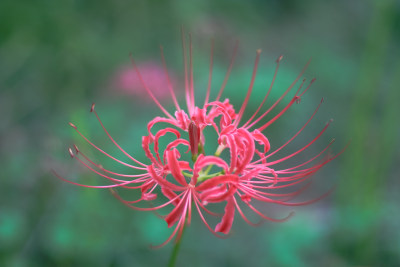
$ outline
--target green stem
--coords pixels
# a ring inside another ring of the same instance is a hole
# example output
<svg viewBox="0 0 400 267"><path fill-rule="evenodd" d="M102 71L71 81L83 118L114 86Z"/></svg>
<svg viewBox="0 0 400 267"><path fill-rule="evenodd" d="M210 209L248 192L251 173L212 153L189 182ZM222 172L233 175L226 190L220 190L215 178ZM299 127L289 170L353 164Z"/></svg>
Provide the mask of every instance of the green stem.
<svg viewBox="0 0 400 267"><path fill-rule="evenodd" d="M219 157L222 152L223 151L225 147L222 145L220 145L217 149L214 155L214 156ZM213 165L209 165L207 169L206 169L204 173L207 175L211 169Z"/></svg>
<svg viewBox="0 0 400 267"><path fill-rule="evenodd" d="M183 230L181 231L183 231L180 238L179 239L175 244L171 254L170 259L168 265L168 267L174 267L176 262L179 251L179 250L181 243L182 238L185 228L186 224L185 223Z"/></svg>
<svg viewBox="0 0 400 267"><path fill-rule="evenodd" d="M192 178L193 175L185 172L183 170L182 173L185 177Z"/></svg>
<svg viewBox="0 0 400 267"><path fill-rule="evenodd" d="M172 251L168 265L168 267L174 267L176 262L180 247L182 238L185 228L186 224L185 223L182 234L179 240L176 242ZM210 165L203 174L198 179L198 181L202 181L222 174L224 173L223 171L211 174L208 174L211 169L213 165ZM219 157L221 153L224 148L224 146L219 146L217 150L214 155L218 157ZM187 177L191 178L193 176L183 171L182 170L182 174ZM192 155L192 159L194 163L197 159L197 155ZM204 153L204 149L202 145L200 148L199 146L200 153Z"/></svg>
<svg viewBox="0 0 400 267"><path fill-rule="evenodd" d="M201 182L206 180L217 176L222 175L226 172L223 171L219 171L221 172L218 172L210 174L203 174L198 177L197 182Z"/></svg>

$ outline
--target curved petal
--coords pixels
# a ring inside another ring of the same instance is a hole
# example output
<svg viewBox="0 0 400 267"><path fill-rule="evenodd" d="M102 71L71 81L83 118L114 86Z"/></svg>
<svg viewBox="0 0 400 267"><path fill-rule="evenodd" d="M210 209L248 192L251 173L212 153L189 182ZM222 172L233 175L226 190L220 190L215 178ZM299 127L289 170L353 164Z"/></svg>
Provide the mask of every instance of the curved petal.
<svg viewBox="0 0 400 267"><path fill-rule="evenodd" d="M270 143L267 137L258 130L257 129L252 132L252 133L253 138L257 141L262 145L263 145L264 149L263 155L269 151L270 147Z"/></svg>
<svg viewBox="0 0 400 267"><path fill-rule="evenodd" d="M172 183L163 178L156 174L156 173L153 166L149 164L148 169L149 173L156 182L162 187L166 187L174 191L180 191L185 190L185 187L179 186Z"/></svg>
<svg viewBox="0 0 400 267"><path fill-rule="evenodd" d="M152 139L150 136L143 136L142 139L142 147L145 153L146 157L150 159L150 160L154 165L159 166L161 165L161 162L158 162L154 156L153 155L150 149L150 145L152 142L153 137Z"/></svg>
<svg viewBox="0 0 400 267"><path fill-rule="evenodd" d="M180 126L177 120L173 119L166 118L160 117L159 116L155 118L148 123L147 128L148 132L152 139L154 138L154 136L151 132L152 127L156 124L162 122L170 124L175 126L178 127Z"/></svg>
<svg viewBox="0 0 400 267"><path fill-rule="evenodd" d="M178 205L176 205L174 209L166 216L165 221L167 222L168 226L169 227L173 226L183 215L185 212L188 200L188 194L190 194L190 193L188 190L180 200Z"/></svg>
<svg viewBox="0 0 400 267"><path fill-rule="evenodd" d="M218 157L214 156L204 156L198 158L195 164L195 168L196 168L200 169L206 166L213 165L214 165L218 166L222 168L226 171L228 170L228 164L222 159Z"/></svg>
<svg viewBox="0 0 400 267"><path fill-rule="evenodd" d="M175 206L179 204L180 200L181 199L177 198L177 194L176 194L171 190L169 188L163 187L161 189L162 194L170 200L173 200L172 204Z"/></svg>
<svg viewBox="0 0 400 267"><path fill-rule="evenodd" d="M238 182L238 177L237 175L233 175L227 174L229 175L225 175L217 176L213 178L207 180L201 183L200 185L196 186L196 191L201 191L203 190L212 188L220 184L231 183L237 184Z"/></svg>
<svg viewBox="0 0 400 267"><path fill-rule="evenodd" d="M161 160L159 154L159 141L160 137L161 137L168 133L172 133L175 134L176 138L180 138L180 133L178 130L171 128L166 128L157 132L155 137L154 140L154 150L156 154L156 156L159 162L161 163Z"/></svg>
<svg viewBox="0 0 400 267"><path fill-rule="evenodd" d="M227 186L221 186L220 192L216 192L213 194L209 194L203 198L202 199L203 202L210 203L214 203L221 202L226 200L230 197L233 196L236 191L237 190L235 186L231 186L228 188L225 187ZM222 188L223 190L223 191L221 190Z"/></svg>
<svg viewBox="0 0 400 267"><path fill-rule="evenodd" d="M167 162L170 172L177 182L183 186L187 186L187 183L180 167L178 159L180 155L176 149L174 149L166 152L167 158Z"/></svg>
<svg viewBox="0 0 400 267"><path fill-rule="evenodd" d="M227 199L227 204L225 207L225 213L221 221L221 222L216 225L215 230L217 232L221 232L225 234L227 234L229 233L233 223L235 211L235 204L232 197L231 197Z"/></svg>

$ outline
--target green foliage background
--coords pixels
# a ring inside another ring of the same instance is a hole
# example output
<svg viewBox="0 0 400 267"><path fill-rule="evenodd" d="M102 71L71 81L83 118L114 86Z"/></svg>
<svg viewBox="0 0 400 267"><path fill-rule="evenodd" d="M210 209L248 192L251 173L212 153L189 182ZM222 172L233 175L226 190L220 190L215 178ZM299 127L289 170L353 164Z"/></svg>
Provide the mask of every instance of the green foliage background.
<svg viewBox="0 0 400 267"><path fill-rule="evenodd" d="M237 216L230 239L220 240L211 235L197 216L186 231L178 261L179 266L400 266L399 158L400 40L400 3L394 0L372 1L297 1L293 0L211 1L145 1L1 0L0 7L0 266L163 266L168 259L173 243L157 250L150 249L148 245L161 243L171 233L164 222L151 213L131 211L113 198L109 191L83 188L64 183L50 173L52 168L71 180L100 185L100 179L70 159L66 148L76 143L94 157L103 160L66 124L71 120L101 147L118 155L118 151L107 139L89 110L91 103L96 102L97 110L112 134L126 150L145 162L140 140L146 133L147 121L162 113L149 100L120 94L112 84L113 76L120 67L129 64L129 52L139 62L149 60L159 61L159 44L163 45L170 70L182 81L180 30L182 24L193 36L196 91L201 99L207 85L210 38L215 39L214 95L222 82L235 41L240 40L239 54L225 93L237 107L243 99L249 83L256 49L261 48L263 52L255 87L247 112L249 117L267 90L275 65L274 61L282 53L284 57L272 97L276 100L293 80L311 56L312 62L305 75L308 80L316 76L317 81L299 103L265 132L276 149L296 132L310 115L322 96L325 101L315 120L286 152L293 151L310 140L331 117L336 121L316 145L298 159L306 159L322 149L332 138L336 138L333 151L337 153L350 141L346 152L317 174L311 187L301 198L306 199L316 197L335 185L335 192L317 204L295 208L296 216L286 223L278 224L268 222L256 228L247 225ZM285 216L291 209L270 205L264 209L277 217ZM172 111L172 101L164 100L165 105Z"/></svg>

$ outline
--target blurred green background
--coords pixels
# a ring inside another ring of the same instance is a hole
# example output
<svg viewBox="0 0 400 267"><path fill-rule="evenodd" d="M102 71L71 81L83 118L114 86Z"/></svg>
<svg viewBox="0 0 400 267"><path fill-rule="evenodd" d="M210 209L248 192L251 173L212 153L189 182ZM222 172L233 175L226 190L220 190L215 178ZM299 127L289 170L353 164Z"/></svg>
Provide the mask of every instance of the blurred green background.
<svg viewBox="0 0 400 267"><path fill-rule="evenodd" d="M239 53L224 95L238 108L246 92L250 80L256 48L263 50L255 88L247 111L249 116L265 93L272 78L276 58L282 53L284 57L271 98L277 99L312 56L312 62L305 75L308 80L316 76L317 81L298 104L266 131L273 148L277 148L295 133L307 119L323 96L325 102L313 122L281 156L305 144L333 117L334 122L325 135L311 148L296 159L301 162L322 149L332 138L336 138L332 153L337 153L351 140L347 151L317 174L311 187L300 199L312 199L336 185L335 193L311 206L292 208L265 205L265 211L272 216L282 217L294 209L297 214L288 222L280 224L268 222L259 227L248 226L237 214L229 240L219 240L210 234L197 215L185 233L178 261L178 266L400 266L399 158L400 42L400 2L395 0L373 1L316 1L275 0L229 1L184 1L99 1L1 0L0 8L0 266L164 266L172 249L172 243L158 250L150 250L149 245L162 243L170 232L165 223L152 213L132 211L114 199L108 190L87 189L64 183L51 174L51 168L72 180L92 184L101 184L100 179L70 159L66 149L76 142L95 159L101 159L67 124L70 120L106 151L117 152L89 111L92 102L96 102L96 108L111 133L125 149L146 163L141 147L141 136L146 134L147 121L161 113L144 94L119 90L118 75L129 63L129 52L139 63L152 61L160 65L159 44L163 44L169 69L180 87L182 83L182 67L180 29L181 24L193 35L196 91L201 99L207 85L210 38L215 39L215 57L213 97L221 84L236 40L240 40ZM168 97L161 101L172 111L174 106Z"/></svg>

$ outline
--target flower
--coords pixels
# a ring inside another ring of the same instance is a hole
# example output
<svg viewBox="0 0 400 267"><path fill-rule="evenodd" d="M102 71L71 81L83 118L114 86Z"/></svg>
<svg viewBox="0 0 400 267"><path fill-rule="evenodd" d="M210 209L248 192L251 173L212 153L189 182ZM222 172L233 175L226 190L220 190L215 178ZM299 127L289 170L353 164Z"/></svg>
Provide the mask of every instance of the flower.
<svg viewBox="0 0 400 267"><path fill-rule="evenodd" d="M169 96L169 92L166 86L167 80L164 74L164 70L162 66L158 64L153 61L147 61L139 64L138 67L143 78L146 82L147 87L160 99L167 99ZM122 93L129 95L138 96L142 99L147 99L149 98L148 94L142 85L136 71L129 67L130 66L126 66L119 69L115 75L112 85ZM171 85L176 83L174 77L170 77Z"/></svg>
<svg viewBox="0 0 400 267"><path fill-rule="evenodd" d="M123 174L114 172L93 161L79 150L77 146L69 149L70 155L96 174L109 180L112 184L99 186L80 184L66 179L56 174L60 179L76 185L93 188L109 188L117 199L130 208L143 211L156 211L170 207L168 214L162 217L167 223L168 227L176 226L169 238L159 246L165 245L175 237L179 240L185 226L190 224L192 212L195 208L207 228L215 235L222 238L229 234L233 223L236 211L249 225L255 225L241 209L246 207L262 219L279 222L289 219L294 212L281 219L271 218L260 211L253 203L257 201L289 206L307 205L327 195L330 191L318 198L303 202L292 202L293 199L311 184L309 182L299 189L295 185L305 182L326 164L338 156L326 153L333 140L319 153L306 161L286 169L279 169L275 166L296 156L313 144L326 130L330 122L305 146L290 154L275 160L269 160L295 139L311 121L323 101L319 103L314 112L297 133L282 145L272 151L269 140L264 131L285 113L294 103L298 103L315 79L303 90L305 80L304 78L287 105L269 120L263 120L284 99L300 80L309 63L309 61L294 81L268 109L262 111L265 103L273 87L282 57L277 58L275 72L270 86L264 98L250 119L243 123L242 118L249 101L257 71L261 50L257 51L253 72L246 96L238 112L227 99L221 100L222 95L233 65L237 49L237 43L224 81L216 98L210 102L210 92L212 75L213 45L211 49L209 80L205 100L201 105L196 103L193 79L192 45L190 40L188 63L186 45L183 41L186 109L180 106L169 77L162 49L161 54L167 87L177 110L172 114L160 103L156 95L149 87L146 80L132 59L132 64L143 87L164 115L155 118L147 124L148 134L142 138L143 151L148 159L147 163L139 161L121 147L113 138L103 124L94 108L94 103L91 108L108 137L133 163L127 163L114 157L98 147L82 134L74 124L70 124L91 146L117 163L141 172L141 174ZM211 128L218 136L218 145L214 155L207 155L205 151L205 141L204 130ZM122 198L114 188L120 188L141 190L141 198L132 201ZM211 203L226 202L223 214L210 210ZM222 216L221 220L215 227L211 227L205 215ZM153 201L160 198L165 199L162 205L142 207L139 203ZM161 139L167 135L172 136L172 141L160 149ZM296 188L292 193L276 192L282 188ZM221 155L225 150L230 159L225 160Z"/></svg>

